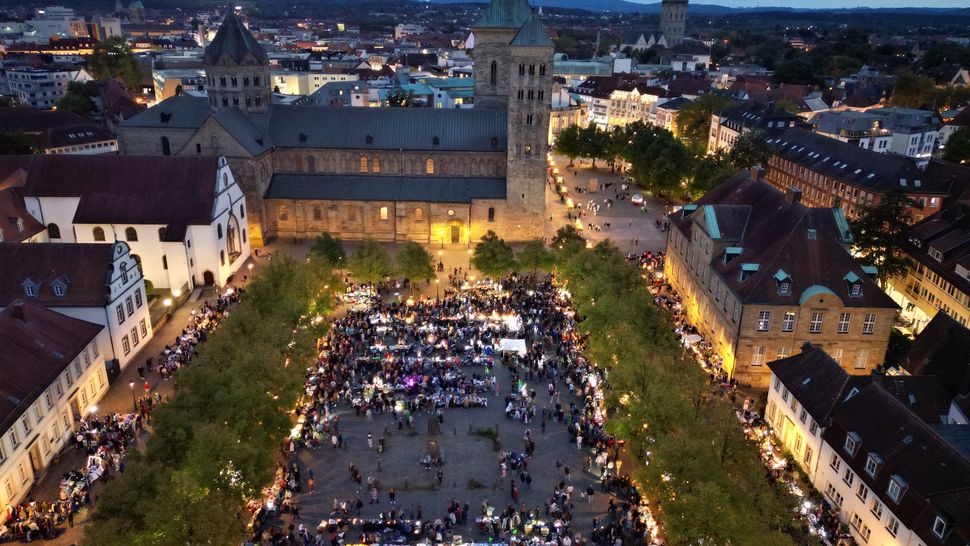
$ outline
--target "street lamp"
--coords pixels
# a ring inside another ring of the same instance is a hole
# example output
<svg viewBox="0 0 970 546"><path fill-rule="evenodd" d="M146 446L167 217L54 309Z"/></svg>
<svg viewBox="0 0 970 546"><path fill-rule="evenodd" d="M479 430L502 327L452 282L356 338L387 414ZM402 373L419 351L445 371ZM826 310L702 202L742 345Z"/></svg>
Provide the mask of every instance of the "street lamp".
<svg viewBox="0 0 970 546"><path fill-rule="evenodd" d="M135 385L135 383L136 382L132 381L128 383L130 388L133 404L133 411L137 413L138 409L136 400L133 389Z"/></svg>
<svg viewBox="0 0 970 546"><path fill-rule="evenodd" d="M436 278L434 281L436 285L436 299L440 299L440 291L439 289L440 279Z"/></svg>
<svg viewBox="0 0 970 546"><path fill-rule="evenodd" d="M171 315L172 298L166 298L163 300L163 304L166 309L166 315L169 316Z"/></svg>

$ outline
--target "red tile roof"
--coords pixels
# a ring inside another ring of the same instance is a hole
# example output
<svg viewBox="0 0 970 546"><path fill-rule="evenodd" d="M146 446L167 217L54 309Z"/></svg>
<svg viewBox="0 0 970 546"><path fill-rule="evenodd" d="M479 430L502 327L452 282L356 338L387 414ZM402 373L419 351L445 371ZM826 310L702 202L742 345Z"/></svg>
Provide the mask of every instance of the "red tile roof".
<svg viewBox="0 0 970 546"><path fill-rule="evenodd" d="M66 316L35 304L16 300L0 313L0 362L0 435L9 429L24 412L30 407L70 364L75 357L99 334L103 326Z"/></svg>
<svg viewBox="0 0 970 546"><path fill-rule="evenodd" d="M43 231L46 228L27 211L19 188L12 187L5 189L0 189L0 236L1 241L13 243L19 243Z"/></svg>
<svg viewBox="0 0 970 546"><path fill-rule="evenodd" d="M113 250L115 243L94 244L40 243L25 244L9 243L0 243L0 306L4 306L20 298L51 307L105 307L109 297L109 285L113 267ZM67 284L65 296L55 296L52 285L56 279ZM28 282L37 286L37 296L27 298L25 286Z"/></svg>

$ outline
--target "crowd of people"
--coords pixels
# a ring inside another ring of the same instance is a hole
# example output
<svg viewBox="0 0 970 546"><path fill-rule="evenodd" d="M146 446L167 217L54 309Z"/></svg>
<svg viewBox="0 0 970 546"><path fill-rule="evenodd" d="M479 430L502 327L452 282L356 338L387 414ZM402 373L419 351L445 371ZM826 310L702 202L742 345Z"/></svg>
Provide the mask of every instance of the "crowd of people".
<svg viewBox="0 0 970 546"><path fill-rule="evenodd" d="M504 404L505 416L526 426L522 450L500 450L495 473L509 481L509 502L497 509L484 501L480 517L471 516L469 504L453 497L440 515L428 517L421 506L399 507L396 492L351 462L348 475L360 494L346 499L334 498L331 513L316 529L302 524L296 517L279 518L280 513L300 513L295 501L304 485L295 466L281 465L273 484L251 503L252 544L416 543L450 541L453 534L469 533L460 527L473 521L484 539L494 543L554 546L660 544L648 507L622 469L622 442L604 431L603 377L582 355L583 345L567 293L548 282L538 284L512 276L497 283L478 281L449 297L388 303L375 298L366 309L350 298L346 315L334 321L325 338L319 341L317 361L309 368L292 435L281 444L282 454L291 456L299 449L339 449L346 446L342 419L379 420L401 431L414 430L416 418L427 419L429 432L443 424L451 408L487 407L490 396ZM544 507L526 505L521 492L533 485L529 465L536 448L533 427L544 435L548 426L566 430L561 437L587 461L582 470L557 461L559 476ZM609 509L588 528L574 523L575 502L591 503L595 494L609 493ZM418 462L441 482L448 461L441 453L428 453ZM383 454L385 446L383 434L366 434L367 447ZM381 512L375 517L361 517L361 509L374 504ZM548 402L539 403L539 391L548 391ZM347 294L360 294L360 287L351 287ZM512 339L524 341L524 345L503 343ZM508 371L499 378L498 366Z"/></svg>
<svg viewBox="0 0 970 546"><path fill-rule="evenodd" d="M149 421L152 408L163 400L160 395L151 396L146 388L146 394L136 402L137 411L129 413L92 414L75 422L71 443L76 452L83 454L82 463L78 469L64 473L60 481L58 499L37 501L33 494L0 515L0 540L20 540L51 539L57 535L56 527L66 522L72 528L78 511L93 504L92 487L94 483L110 481L113 473L124 473L125 459L145 424ZM238 301L245 290L229 287L212 303L205 301L196 310L192 310L187 325L171 345L167 345L160 355L147 361L147 368L167 380L177 368L190 362L197 344L205 341L208 336L228 314L230 306ZM139 375L145 380L145 368L138 368Z"/></svg>

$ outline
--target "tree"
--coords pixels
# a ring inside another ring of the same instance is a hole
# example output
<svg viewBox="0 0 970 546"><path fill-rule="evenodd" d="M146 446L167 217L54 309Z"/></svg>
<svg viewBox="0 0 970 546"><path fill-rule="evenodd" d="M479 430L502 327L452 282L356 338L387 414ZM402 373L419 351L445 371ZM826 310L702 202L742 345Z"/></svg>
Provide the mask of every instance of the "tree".
<svg viewBox="0 0 970 546"><path fill-rule="evenodd" d="M904 274L910 262L901 249L907 238L907 233L913 218L911 210L917 204L900 191L894 191L884 195L878 203L863 207L859 216L849 222L850 228L854 238L853 246L862 262L877 267L877 278L883 286L888 278Z"/></svg>
<svg viewBox="0 0 970 546"><path fill-rule="evenodd" d="M541 239L534 239L527 242L517 255L517 261L521 268L535 272L550 270L554 262L554 256L546 247L544 243Z"/></svg>
<svg viewBox="0 0 970 546"><path fill-rule="evenodd" d="M317 237L310 248L309 253L311 257L315 257L323 260L332 267L340 267L345 263L346 257L341 238L333 237L329 232L324 232Z"/></svg>
<svg viewBox="0 0 970 546"><path fill-rule="evenodd" d="M57 101L56 106L57 109L74 113L80 116L85 117L92 113L97 108L91 98L95 94L85 84L78 82L70 82L68 85L67 93Z"/></svg>
<svg viewBox="0 0 970 546"><path fill-rule="evenodd" d="M504 275L515 269L517 265L513 250L509 244L496 235L494 231L490 230L481 238L481 242L475 247L472 261L473 266L487 276L496 278Z"/></svg>
<svg viewBox="0 0 970 546"><path fill-rule="evenodd" d="M683 180L687 176L691 160L691 155L684 144L665 129L660 128L640 122L636 122L627 126L631 136L630 144L624 150L624 159L631 164L630 173L640 185L658 195L662 195L678 191Z"/></svg>
<svg viewBox="0 0 970 546"><path fill-rule="evenodd" d="M35 152L34 141L30 136L23 133L0 133L0 155L31 154Z"/></svg>
<svg viewBox="0 0 970 546"><path fill-rule="evenodd" d="M607 143L609 138L607 132L600 129L595 123L591 123L580 131L580 156L592 160L592 165L595 169L597 158L604 158L606 154Z"/></svg>
<svg viewBox="0 0 970 546"><path fill-rule="evenodd" d="M813 85L817 83L816 71L812 64L809 60L802 58L789 59L778 63L773 76L774 81L782 83Z"/></svg>
<svg viewBox="0 0 970 546"><path fill-rule="evenodd" d="M126 40L121 37L112 37L95 45L93 52L88 62L88 68L96 79L116 78L121 80L129 90L137 90L140 86L142 78L139 66Z"/></svg>
<svg viewBox="0 0 970 546"><path fill-rule="evenodd" d="M560 261L578 252L584 248L586 242L574 225L569 224L558 229L551 241L551 245Z"/></svg>
<svg viewBox="0 0 970 546"><path fill-rule="evenodd" d="M412 105L413 101L413 91L405 91L402 89L396 89L389 92L387 96L387 102L389 107L408 107Z"/></svg>
<svg viewBox="0 0 970 546"><path fill-rule="evenodd" d="M720 95L712 94L704 94L693 101L684 105L679 109L676 120L678 134L680 139L686 144L695 155L702 154L707 149L713 113L722 111L736 104L731 98Z"/></svg>
<svg viewBox="0 0 970 546"><path fill-rule="evenodd" d="M900 76L897 79L890 102L893 106L913 108L920 108L932 102L935 88L935 81L929 78L908 73Z"/></svg>
<svg viewBox="0 0 970 546"><path fill-rule="evenodd" d="M942 158L947 161L964 164L970 163L970 127L962 127L949 136L943 150Z"/></svg>
<svg viewBox="0 0 970 546"><path fill-rule="evenodd" d="M749 169L757 165L763 165L767 163L771 156L771 152L766 143L766 135L760 131L748 131L739 136L733 145L728 155L728 159L733 166L739 170L744 170Z"/></svg>
<svg viewBox="0 0 970 546"><path fill-rule="evenodd" d="M400 275L412 281L429 280L435 277L435 269L433 264L434 258L423 246L416 242L410 241L403 245L396 258L396 272Z"/></svg>
<svg viewBox="0 0 970 546"><path fill-rule="evenodd" d="M556 138L555 149L556 152L569 158L569 166L573 165L575 159L581 155L582 151L580 141L580 137L581 127L576 124L572 124L561 131Z"/></svg>
<svg viewBox="0 0 970 546"><path fill-rule="evenodd" d="M721 149L715 153L702 155L693 161L687 188L687 195L692 200L697 199L733 175L738 171L727 158Z"/></svg>
<svg viewBox="0 0 970 546"><path fill-rule="evenodd" d="M391 258L385 249L372 239L362 241L356 252L351 255L348 260L348 270L355 279L360 282L373 284L379 282L392 273Z"/></svg>

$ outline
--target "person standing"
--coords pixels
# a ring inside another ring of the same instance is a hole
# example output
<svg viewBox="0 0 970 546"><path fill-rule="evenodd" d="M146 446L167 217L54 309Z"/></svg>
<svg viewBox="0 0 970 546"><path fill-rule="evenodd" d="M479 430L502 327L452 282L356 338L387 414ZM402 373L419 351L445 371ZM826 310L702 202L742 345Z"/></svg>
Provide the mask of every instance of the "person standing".
<svg viewBox="0 0 970 546"><path fill-rule="evenodd" d="M315 487L315 474L313 469L308 469L307 487L309 494L313 494Z"/></svg>

